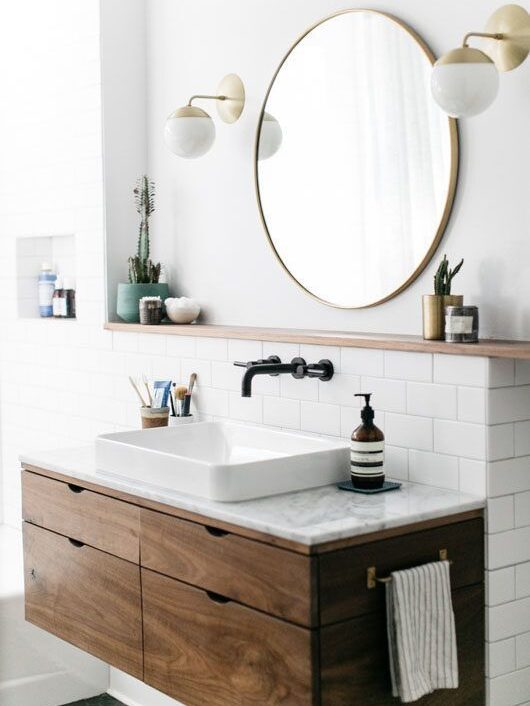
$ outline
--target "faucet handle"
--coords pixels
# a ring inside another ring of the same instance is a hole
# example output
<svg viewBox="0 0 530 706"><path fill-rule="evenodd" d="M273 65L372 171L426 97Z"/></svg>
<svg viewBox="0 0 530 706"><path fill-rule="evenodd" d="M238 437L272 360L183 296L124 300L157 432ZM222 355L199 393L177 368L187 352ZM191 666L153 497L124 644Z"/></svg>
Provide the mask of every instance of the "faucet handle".
<svg viewBox="0 0 530 706"><path fill-rule="evenodd" d="M252 361L248 362L236 361L234 361L233 365L238 367L242 367L247 368L254 364Z"/></svg>
<svg viewBox="0 0 530 706"><path fill-rule="evenodd" d="M256 365L265 364L280 364L281 360L278 356L274 355L270 355L267 359L259 359L255 361L251 361L245 362L237 361L233 362L234 366L249 368Z"/></svg>

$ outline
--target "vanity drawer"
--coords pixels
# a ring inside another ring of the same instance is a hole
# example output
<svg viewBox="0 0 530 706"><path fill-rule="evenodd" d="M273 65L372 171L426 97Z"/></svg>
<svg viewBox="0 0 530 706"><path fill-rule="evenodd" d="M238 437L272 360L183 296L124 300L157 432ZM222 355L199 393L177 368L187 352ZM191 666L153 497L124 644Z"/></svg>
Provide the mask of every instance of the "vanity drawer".
<svg viewBox="0 0 530 706"><path fill-rule="evenodd" d="M383 608L378 612L326 627L321 630L321 706L351 706L356 703L365 706L395 706L400 701L392 697L389 667L385 612ZM439 690L415 702L420 706L485 706L484 641L484 594L482 585L476 585L453 592L459 671L459 687L455 690Z"/></svg>
<svg viewBox="0 0 530 706"><path fill-rule="evenodd" d="M24 520L59 533L132 562L139 563L139 508L131 504L87 490L79 486L54 480L28 471L22 471L22 512Z"/></svg>
<svg viewBox="0 0 530 706"><path fill-rule="evenodd" d="M140 571L139 566L113 556L36 526L23 523L25 579L25 619L141 680L143 673Z"/></svg>
<svg viewBox="0 0 530 706"><path fill-rule="evenodd" d="M190 706L277 706L312 706L312 664L316 649L313 631L293 625L167 577L142 569L145 683Z"/></svg>
<svg viewBox="0 0 530 706"><path fill-rule="evenodd" d="M142 566L202 588L215 592L278 617L306 626L312 626L312 588L316 573L315 559L210 527L148 510L141 509L141 560Z"/></svg>
<svg viewBox="0 0 530 706"><path fill-rule="evenodd" d="M484 532L482 517L402 536L373 542L321 555L319 567L320 587L320 624L327 624L379 610L384 601L384 586L380 584L370 591L367 587L367 567L375 566L379 577L388 576L392 571L438 560L440 549L446 549L451 562L451 584L453 590L465 586L482 583L484 579Z"/></svg>

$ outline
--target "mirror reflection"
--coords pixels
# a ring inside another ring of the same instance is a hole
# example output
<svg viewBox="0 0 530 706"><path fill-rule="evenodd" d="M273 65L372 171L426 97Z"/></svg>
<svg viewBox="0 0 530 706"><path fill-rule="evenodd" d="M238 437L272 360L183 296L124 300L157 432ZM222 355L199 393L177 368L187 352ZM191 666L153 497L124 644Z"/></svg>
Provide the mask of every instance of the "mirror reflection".
<svg viewBox="0 0 530 706"><path fill-rule="evenodd" d="M264 119L260 125L257 148L256 178L262 215L273 248L288 273L310 294L332 305L348 308L369 306L389 298L409 284L429 261L445 227L454 193L457 158L456 124L433 101L430 90L432 58L426 46L400 22L379 12L349 11L327 19L308 32L291 50L275 76L264 105Z"/></svg>

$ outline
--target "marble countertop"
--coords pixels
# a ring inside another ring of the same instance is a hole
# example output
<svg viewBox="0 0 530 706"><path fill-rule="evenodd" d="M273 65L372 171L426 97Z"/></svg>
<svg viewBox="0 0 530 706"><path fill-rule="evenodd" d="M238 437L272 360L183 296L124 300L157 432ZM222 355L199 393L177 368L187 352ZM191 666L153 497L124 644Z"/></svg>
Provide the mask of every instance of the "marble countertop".
<svg viewBox="0 0 530 706"><path fill-rule="evenodd" d="M24 454L20 458L21 463L35 466L138 496L202 515L310 546L459 513L484 507L485 499L462 493L413 483L403 483L402 489L373 495L365 495L339 490L334 485L247 501L226 503L207 500L199 497L172 492L105 474L96 468L94 448L90 446Z"/></svg>

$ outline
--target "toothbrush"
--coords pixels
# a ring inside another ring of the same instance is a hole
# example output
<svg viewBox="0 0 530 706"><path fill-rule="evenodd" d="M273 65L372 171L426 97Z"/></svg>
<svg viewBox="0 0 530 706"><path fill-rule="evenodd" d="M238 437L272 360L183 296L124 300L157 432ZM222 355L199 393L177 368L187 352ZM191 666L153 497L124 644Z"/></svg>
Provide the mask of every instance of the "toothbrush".
<svg viewBox="0 0 530 706"><path fill-rule="evenodd" d="M133 376L129 376L129 380L133 388L141 401L142 407L146 407L148 406L140 392L136 382L132 377Z"/></svg>
<svg viewBox="0 0 530 706"><path fill-rule="evenodd" d="M185 398L187 391L187 387L182 385L176 387L174 391L174 396L175 396L177 416L183 416L183 401Z"/></svg>
<svg viewBox="0 0 530 706"><path fill-rule="evenodd" d="M147 391L149 402L149 406L152 407L152 397L149 386L148 381L144 373L143 378L143 380L145 387Z"/></svg>

